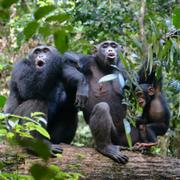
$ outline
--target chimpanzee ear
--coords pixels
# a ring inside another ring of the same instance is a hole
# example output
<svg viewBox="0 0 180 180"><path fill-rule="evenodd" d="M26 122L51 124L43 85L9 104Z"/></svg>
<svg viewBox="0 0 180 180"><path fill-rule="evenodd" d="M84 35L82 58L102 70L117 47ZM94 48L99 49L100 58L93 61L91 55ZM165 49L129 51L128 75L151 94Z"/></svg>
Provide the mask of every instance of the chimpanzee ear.
<svg viewBox="0 0 180 180"><path fill-rule="evenodd" d="M94 45L92 49L92 54L96 54L97 52L98 46L96 45Z"/></svg>
<svg viewBox="0 0 180 180"><path fill-rule="evenodd" d="M122 54L124 51L124 49L122 45L118 45L118 49Z"/></svg>
<svg viewBox="0 0 180 180"><path fill-rule="evenodd" d="M147 92L149 93L147 94L151 96L155 94L155 88L151 86L149 88L148 86Z"/></svg>

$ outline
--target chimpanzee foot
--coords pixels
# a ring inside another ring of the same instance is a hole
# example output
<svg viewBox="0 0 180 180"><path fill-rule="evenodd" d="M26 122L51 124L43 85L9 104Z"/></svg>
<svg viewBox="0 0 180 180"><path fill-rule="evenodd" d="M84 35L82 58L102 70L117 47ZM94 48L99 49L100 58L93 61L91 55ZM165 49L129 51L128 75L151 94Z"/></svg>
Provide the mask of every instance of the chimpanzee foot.
<svg viewBox="0 0 180 180"><path fill-rule="evenodd" d="M97 151L98 151L104 155L110 158L119 163L120 163L124 164L128 162L128 157L124 155L120 152L120 147L115 145L108 145L103 148L102 147L100 148L97 147Z"/></svg>
<svg viewBox="0 0 180 180"><path fill-rule="evenodd" d="M52 158L53 157L57 157L57 154L61 154L63 151L63 150L59 145L55 144L51 144L51 150L50 148Z"/></svg>

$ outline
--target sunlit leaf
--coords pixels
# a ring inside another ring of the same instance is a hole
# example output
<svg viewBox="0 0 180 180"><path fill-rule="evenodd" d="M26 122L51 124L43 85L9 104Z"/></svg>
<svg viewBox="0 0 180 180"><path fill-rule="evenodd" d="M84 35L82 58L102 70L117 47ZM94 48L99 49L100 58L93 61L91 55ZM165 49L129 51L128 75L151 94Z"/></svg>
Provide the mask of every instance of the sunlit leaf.
<svg viewBox="0 0 180 180"><path fill-rule="evenodd" d="M180 28L180 8L178 7L174 9L173 14L173 22L174 26L178 29Z"/></svg>
<svg viewBox="0 0 180 180"><path fill-rule="evenodd" d="M34 14L35 19L37 20L43 17L48 14L54 10L55 10L56 7L52 5L48 5L50 6L44 6L39 8Z"/></svg>
<svg viewBox="0 0 180 180"><path fill-rule="evenodd" d="M131 127L129 122L125 119L123 119L123 122L124 126L127 139L129 147L132 147L132 139L130 134L131 132Z"/></svg>
<svg viewBox="0 0 180 180"><path fill-rule="evenodd" d="M50 169L46 166L44 166L39 164L35 164L31 167L30 171L32 176L36 179L54 179L55 175L56 175L56 171L54 171Z"/></svg>
<svg viewBox="0 0 180 180"><path fill-rule="evenodd" d="M48 139L50 139L50 136L46 129L42 127L39 125L37 125L31 122L28 122L24 124L28 127L28 129L31 131L36 130L38 132L43 136Z"/></svg>
<svg viewBox="0 0 180 180"><path fill-rule="evenodd" d="M118 75L119 82L121 86L122 89L125 85L125 81L123 76L120 72Z"/></svg>
<svg viewBox="0 0 180 180"><path fill-rule="evenodd" d="M117 74L108 74L110 75L106 75L99 79L98 83L101 83L111 81L115 79L117 79Z"/></svg>
<svg viewBox="0 0 180 180"><path fill-rule="evenodd" d="M46 21L55 21L62 22L71 18L70 17L68 14L57 14L59 15L54 15L47 18L46 17Z"/></svg>

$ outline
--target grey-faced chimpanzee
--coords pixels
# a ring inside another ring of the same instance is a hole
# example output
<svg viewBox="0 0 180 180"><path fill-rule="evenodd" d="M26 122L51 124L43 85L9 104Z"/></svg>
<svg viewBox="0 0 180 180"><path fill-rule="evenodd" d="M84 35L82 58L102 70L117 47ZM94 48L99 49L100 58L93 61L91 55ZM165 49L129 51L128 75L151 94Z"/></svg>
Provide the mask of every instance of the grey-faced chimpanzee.
<svg viewBox="0 0 180 180"><path fill-rule="evenodd" d="M80 59L80 63L82 67L82 71L87 79L89 86L89 96L88 101L83 109L84 117L86 121L89 125L93 135L95 141L96 149L101 153L107 156L120 163L127 163L128 158L120 152L120 145L127 145L127 142L123 123L123 119L126 115L126 105L122 103L123 96L122 93L123 91L118 79L104 83L98 83L99 79L106 75L114 73L120 73L111 66L116 65L120 70L125 80L126 78L126 72L119 58L118 53L121 49L120 45L116 42L112 41L104 41L96 46L96 50L95 54L91 55L84 56Z"/></svg>
<svg viewBox="0 0 180 180"><path fill-rule="evenodd" d="M170 114L167 103L163 94L162 89L162 74L159 79L156 76L156 65L154 65L152 70L150 73L150 71L147 67L147 60L142 67L139 72L139 88L136 88L136 96L138 97L138 101L139 105L143 108L143 112L141 116L139 117L138 118L136 124L140 134L140 139L141 143L136 143L137 148L145 148L153 146L157 144L157 136L160 135L164 135L168 129L169 126Z"/></svg>
<svg viewBox="0 0 180 180"><path fill-rule="evenodd" d="M50 143L59 143L61 142L70 143L74 136L77 124L77 110L73 103L76 103L78 107L84 105L88 95L88 86L85 79L83 74L81 73L75 68L67 63L64 63L62 57L59 53L54 47L50 46L43 45L35 48L29 53L28 59L20 60L15 66L13 70L11 79L10 84L10 94L4 109L5 112L19 115L24 116L30 116L30 113L38 111L46 114L47 120L47 125L44 124L50 134L51 142L42 137L36 132L32 132L32 135L36 138L42 139L50 145L52 151L52 154L61 151L60 147Z"/></svg>

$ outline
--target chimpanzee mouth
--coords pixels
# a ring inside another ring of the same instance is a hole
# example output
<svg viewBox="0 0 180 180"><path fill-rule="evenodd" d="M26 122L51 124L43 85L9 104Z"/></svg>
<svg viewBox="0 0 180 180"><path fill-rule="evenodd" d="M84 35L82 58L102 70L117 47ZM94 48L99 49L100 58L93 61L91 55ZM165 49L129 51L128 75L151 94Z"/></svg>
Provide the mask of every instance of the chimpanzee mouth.
<svg viewBox="0 0 180 180"><path fill-rule="evenodd" d="M45 61L43 60L37 60L36 62L36 66L37 68L41 68L45 65Z"/></svg>
<svg viewBox="0 0 180 180"><path fill-rule="evenodd" d="M139 105L142 107L144 107L144 100L140 101L139 100Z"/></svg>
<svg viewBox="0 0 180 180"><path fill-rule="evenodd" d="M116 57L114 53L109 53L107 57L109 61L110 60L114 60Z"/></svg>

